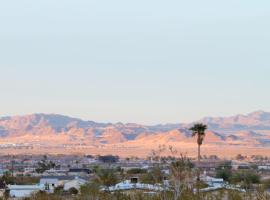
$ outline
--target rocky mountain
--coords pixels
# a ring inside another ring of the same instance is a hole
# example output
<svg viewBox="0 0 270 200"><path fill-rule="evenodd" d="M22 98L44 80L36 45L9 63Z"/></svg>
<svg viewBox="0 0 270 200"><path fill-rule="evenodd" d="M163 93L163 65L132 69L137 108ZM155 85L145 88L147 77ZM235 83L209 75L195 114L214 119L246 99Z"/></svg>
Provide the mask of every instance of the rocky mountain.
<svg viewBox="0 0 270 200"><path fill-rule="evenodd" d="M270 112L258 111L245 115L237 115L229 117L207 117L201 120L203 123L208 124L209 128L213 130L220 131L233 131L254 130L270 130Z"/></svg>
<svg viewBox="0 0 270 200"><path fill-rule="evenodd" d="M171 124L148 126L132 123L125 124L121 123L99 123L92 121L86 121L61 115L51 114L32 114L32 115L8 117L0 118L0 145L11 144L44 145L90 145L94 146L118 144L138 144L142 145L179 143L184 144L195 144L195 139L191 137L191 132L187 129L193 124ZM246 115L238 115L230 117L217 117L219 118L208 117L201 120L201 122L208 124L209 128L205 141L206 144L215 145L231 145L254 146L270 146L270 113L261 111L257 111Z"/></svg>

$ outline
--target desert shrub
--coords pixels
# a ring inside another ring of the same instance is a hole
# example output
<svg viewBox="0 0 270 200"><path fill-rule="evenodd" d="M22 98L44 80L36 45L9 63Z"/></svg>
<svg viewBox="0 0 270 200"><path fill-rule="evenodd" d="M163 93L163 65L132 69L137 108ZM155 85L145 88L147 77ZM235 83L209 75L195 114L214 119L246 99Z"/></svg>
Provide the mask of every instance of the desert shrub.
<svg viewBox="0 0 270 200"><path fill-rule="evenodd" d="M164 179L164 175L162 171L159 166L154 166L156 167L153 167L150 171L145 173L141 175L140 179L142 183L149 184L151 184L162 183L162 182Z"/></svg>
<svg viewBox="0 0 270 200"><path fill-rule="evenodd" d="M140 177L140 181L145 184L155 184L155 178L154 178L152 173L146 173L144 174Z"/></svg>
<svg viewBox="0 0 270 200"><path fill-rule="evenodd" d="M265 190L264 186L259 186L261 187L256 188L255 195L256 200L266 200L270 199L270 194Z"/></svg>
<svg viewBox="0 0 270 200"><path fill-rule="evenodd" d="M38 177L22 176L11 176L13 175L9 172L5 172L3 176L0 179L0 181L1 183L10 184L24 185L31 184L35 184L39 182L39 178Z"/></svg>
<svg viewBox="0 0 270 200"><path fill-rule="evenodd" d="M231 182L236 183L240 183L245 189L249 189L253 187L251 185L260 183L260 176L256 173L252 171L248 170L249 171L242 171L236 172L232 175L231 180Z"/></svg>
<svg viewBox="0 0 270 200"><path fill-rule="evenodd" d="M64 200L64 197L59 195L51 194L49 194L45 192L39 192L35 194L34 193L31 197L25 198L23 199L25 200Z"/></svg>
<svg viewBox="0 0 270 200"><path fill-rule="evenodd" d="M118 179L116 175L116 170L114 169L108 168L110 169L99 169L97 173L97 177L96 182L98 182L100 184L108 187L109 186L115 185L118 181Z"/></svg>
<svg viewBox="0 0 270 200"><path fill-rule="evenodd" d="M232 171L228 169L218 169L216 173L216 178L221 178L225 181L229 181L231 179L232 175Z"/></svg>
<svg viewBox="0 0 270 200"><path fill-rule="evenodd" d="M64 189L63 186L59 186L55 188L54 189L54 194L60 195L64 193Z"/></svg>
<svg viewBox="0 0 270 200"><path fill-rule="evenodd" d="M216 177L218 178L222 178L226 181L229 181L231 179L232 175L232 169L231 162L225 162L221 164L217 167L216 172Z"/></svg>
<svg viewBox="0 0 270 200"><path fill-rule="evenodd" d="M77 195L79 191L75 188L73 187L69 189L68 192L73 195Z"/></svg>
<svg viewBox="0 0 270 200"><path fill-rule="evenodd" d="M95 199L99 196L101 192L100 191L100 185L94 182L92 182L81 186L80 191L80 195L81 197L92 196L94 200Z"/></svg>
<svg viewBox="0 0 270 200"><path fill-rule="evenodd" d="M228 192L228 200L244 200L243 196L240 192L231 190L229 191Z"/></svg>

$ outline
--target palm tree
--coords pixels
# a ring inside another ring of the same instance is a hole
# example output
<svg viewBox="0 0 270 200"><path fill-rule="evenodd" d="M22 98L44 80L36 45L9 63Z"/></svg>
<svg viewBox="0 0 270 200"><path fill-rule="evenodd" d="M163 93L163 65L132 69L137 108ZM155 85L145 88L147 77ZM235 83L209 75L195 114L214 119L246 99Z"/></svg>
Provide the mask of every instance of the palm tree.
<svg viewBox="0 0 270 200"><path fill-rule="evenodd" d="M202 144L205 137L205 132L207 128L207 125L200 123L196 123L198 124L194 124L190 129L192 132L192 137L196 137L197 136L198 152L198 166L197 177L197 181L200 181L200 159L201 157L200 152L200 148Z"/></svg>

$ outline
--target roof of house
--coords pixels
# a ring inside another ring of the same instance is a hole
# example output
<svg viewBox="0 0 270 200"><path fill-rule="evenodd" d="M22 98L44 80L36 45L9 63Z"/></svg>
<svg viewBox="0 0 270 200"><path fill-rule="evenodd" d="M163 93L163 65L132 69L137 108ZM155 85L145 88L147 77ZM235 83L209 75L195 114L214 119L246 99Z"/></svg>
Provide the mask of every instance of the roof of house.
<svg viewBox="0 0 270 200"><path fill-rule="evenodd" d="M68 183L73 182L86 183L87 181L86 180L79 177L74 177L76 178L67 182Z"/></svg>
<svg viewBox="0 0 270 200"><path fill-rule="evenodd" d="M154 191L162 191L165 189L158 185L145 184L137 183L134 184L132 183L128 180L121 182L117 184L114 186L109 187L109 191L125 190L140 189Z"/></svg>
<svg viewBox="0 0 270 200"><path fill-rule="evenodd" d="M75 176L43 176L39 179L50 179L65 180L71 180L75 179Z"/></svg>
<svg viewBox="0 0 270 200"><path fill-rule="evenodd" d="M69 169L69 172L73 172L74 174L74 172L79 173L83 172L89 174L91 173L91 170L86 168L73 168Z"/></svg>
<svg viewBox="0 0 270 200"><path fill-rule="evenodd" d="M38 190L43 189L43 185L8 185L8 189L13 190Z"/></svg>
<svg viewBox="0 0 270 200"><path fill-rule="evenodd" d="M40 184L54 184L58 182L59 180L60 179L54 178L50 178L52 179L46 178L41 178L40 180Z"/></svg>
<svg viewBox="0 0 270 200"><path fill-rule="evenodd" d="M69 181L77 179L85 180L86 181L84 178L77 176L44 176L39 179L41 180L50 180L65 181Z"/></svg>
<svg viewBox="0 0 270 200"><path fill-rule="evenodd" d="M201 179L208 182L224 182L224 179L220 178L215 178L208 176L204 177Z"/></svg>

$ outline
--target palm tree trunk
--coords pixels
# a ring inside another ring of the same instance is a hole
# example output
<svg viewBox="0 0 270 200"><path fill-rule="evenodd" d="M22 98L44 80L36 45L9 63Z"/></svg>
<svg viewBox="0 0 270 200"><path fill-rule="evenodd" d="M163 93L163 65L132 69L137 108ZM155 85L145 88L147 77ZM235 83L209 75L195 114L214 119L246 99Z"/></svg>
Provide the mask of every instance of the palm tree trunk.
<svg viewBox="0 0 270 200"><path fill-rule="evenodd" d="M197 171L197 184L196 182L197 191L198 199L200 196L200 186L199 188L200 180L200 146L198 143L198 156Z"/></svg>

